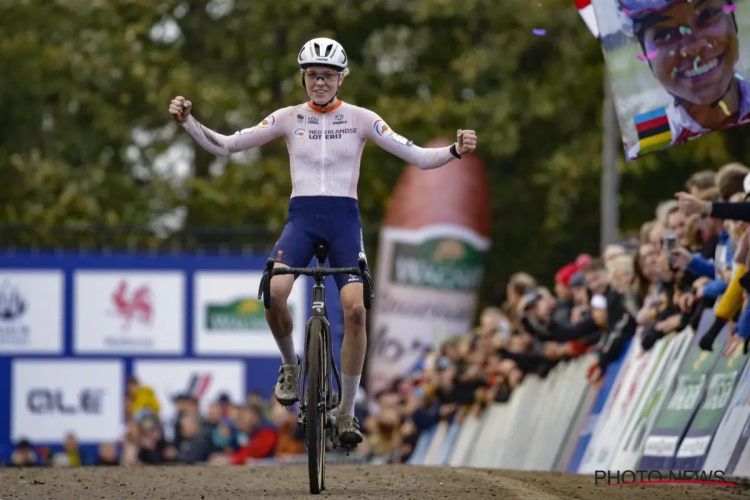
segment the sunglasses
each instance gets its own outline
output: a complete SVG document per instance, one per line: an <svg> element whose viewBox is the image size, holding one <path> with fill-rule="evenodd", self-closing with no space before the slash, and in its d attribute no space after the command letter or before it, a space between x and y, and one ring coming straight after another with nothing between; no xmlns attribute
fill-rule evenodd
<svg viewBox="0 0 750 500"><path fill-rule="evenodd" d="M334 82L341 73L335 71L329 70L321 72L318 72L311 69L303 70L304 78L309 81L316 81L321 76L326 83L330 83Z"/></svg>

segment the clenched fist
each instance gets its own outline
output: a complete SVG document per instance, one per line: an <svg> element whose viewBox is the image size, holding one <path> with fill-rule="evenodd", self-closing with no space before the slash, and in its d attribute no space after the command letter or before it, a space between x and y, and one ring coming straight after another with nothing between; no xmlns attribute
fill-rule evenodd
<svg viewBox="0 0 750 500"><path fill-rule="evenodd" d="M192 109L192 105L191 101L187 100L181 96L176 96L171 102L169 108L169 112L173 119L177 122L181 124L185 123L187 121Z"/></svg>
<svg viewBox="0 0 750 500"><path fill-rule="evenodd" d="M457 150L460 155L462 155L473 152L476 148L477 139L475 131L471 130L458 130L457 134L458 142Z"/></svg>

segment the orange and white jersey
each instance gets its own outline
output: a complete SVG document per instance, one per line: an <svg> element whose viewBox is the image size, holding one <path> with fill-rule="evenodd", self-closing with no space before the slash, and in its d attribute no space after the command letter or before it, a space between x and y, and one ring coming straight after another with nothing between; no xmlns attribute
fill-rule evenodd
<svg viewBox="0 0 750 500"><path fill-rule="evenodd" d="M421 148L395 132L376 113L360 107L338 101L324 110L310 102L280 109L270 115L254 127L241 130L230 136L221 135L203 126L191 115L183 125L186 131L207 151L218 156L227 156L233 153L259 147L277 138L284 137L289 152L292 184L293 188L291 196L332 196L356 198L362 152L367 139L372 140L384 150L421 169L437 168L455 159L449 147L435 148Z"/></svg>

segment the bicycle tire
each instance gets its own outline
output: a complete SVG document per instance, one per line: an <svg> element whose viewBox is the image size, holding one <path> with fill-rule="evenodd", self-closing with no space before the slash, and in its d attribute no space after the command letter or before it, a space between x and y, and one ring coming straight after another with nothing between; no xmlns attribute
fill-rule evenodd
<svg viewBox="0 0 750 500"><path fill-rule="evenodd" d="M326 416L325 407L321 415L319 404L326 401L323 393L325 373L325 351L323 343L323 325L320 320L312 319L310 324L307 366L308 379L306 401L307 414L306 423L306 436L308 455L308 468L311 494L319 494L324 488L325 466L325 438Z"/></svg>

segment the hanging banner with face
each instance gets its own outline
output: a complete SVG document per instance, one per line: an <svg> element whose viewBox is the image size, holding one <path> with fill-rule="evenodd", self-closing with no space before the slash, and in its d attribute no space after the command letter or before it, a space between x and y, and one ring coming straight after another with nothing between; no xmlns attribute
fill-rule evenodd
<svg viewBox="0 0 750 500"><path fill-rule="evenodd" d="M592 0L619 122L626 158L629 162L650 153L664 150L715 131L750 123L750 84L744 79L750 68L750 6L746 0L728 0Z"/></svg>

